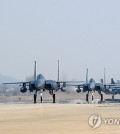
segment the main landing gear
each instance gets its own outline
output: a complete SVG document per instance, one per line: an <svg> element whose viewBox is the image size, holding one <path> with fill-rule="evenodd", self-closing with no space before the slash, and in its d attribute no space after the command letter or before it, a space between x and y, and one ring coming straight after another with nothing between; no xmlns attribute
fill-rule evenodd
<svg viewBox="0 0 120 134"><path fill-rule="evenodd" d="M97 92L100 94L100 102L103 102L103 95L102 91Z"/></svg>
<svg viewBox="0 0 120 134"><path fill-rule="evenodd" d="M40 100L42 104L43 102L43 93L41 91L40 96Z"/></svg>
<svg viewBox="0 0 120 134"><path fill-rule="evenodd" d="M94 96L94 92L92 90L92 102L93 104Z"/></svg>
<svg viewBox="0 0 120 134"><path fill-rule="evenodd" d="M100 94L101 99L101 103L103 100L103 95L102 90Z"/></svg>
<svg viewBox="0 0 120 134"><path fill-rule="evenodd" d="M115 98L114 97L114 93L112 96L113 101Z"/></svg>
<svg viewBox="0 0 120 134"><path fill-rule="evenodd" d="M86 100L89 104L89 90L86 95ZM92 93L92 102L93 104L94 97L93 90Z"/></svg>
<svg viewBox="0 0 120 134"><path fill-rule="evenodd" d="M103 99L103 95L102 91L99 92L100 96L100 100L102 103ZM90 103L89 102L89 90L86 95L86 102ZM94 100L94 92L92 90L92 104Z"/></svg>
<svg viewBox="0 0 120 134"><path fill-rule="evenodd" d="M86 100L89 104L89 90L88 93L86 95Z"/></svg>
<svg viewBox="0 0 120 134"><path fill-rule="evenodd" d="M49 93L52 95L53 99L53 103L57 102L56 101L56 97L54 92L52 91L54 90L49 90Z"/></svg>
<svg viewBox="0 0 120 134"><path fill-rule="evenodd" d="M34 94L34 103L36 103L37 95L37 90Z"/></svg>
<svg viewBox="0 0 120 134"><path fill-rule="evenodd" d="M55 98L56 100L55 95L55 94L53 94L53 103L55 103Z"/></svg>
<svg viewBox="0 0 120 134"><path fill-rule="evenodd" d="M56 97L54 92L52 91L54 90L49 90L49 92L52 96L53 100L53 103L56 103ZM35 91L34 96L34 104L38 103L37 102L37 91ZM40 95L40 102L43 103L43 92L41 92Z"/></svg>

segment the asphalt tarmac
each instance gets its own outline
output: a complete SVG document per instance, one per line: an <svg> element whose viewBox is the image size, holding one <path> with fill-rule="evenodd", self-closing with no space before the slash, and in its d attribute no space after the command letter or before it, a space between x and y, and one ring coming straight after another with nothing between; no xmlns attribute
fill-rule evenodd
<svg viewBox="0 0 120 134"><path fill-rule="evenodd" d="M52 105L52 97L47 93L43 95L43 102L41 105L39 95L37 100L38 104L33 104L33 94L29 95L24 95L22 94L18 96L9 96L11 95L4 96L0 96L0 134L78 134L83 133L88 134L119 134L120 132L120 102L119 95L115 96L115 100L112 100L110 94L109 96L105 95L104 96L104 100L101 104L100 102L100 96L97 94L94 95L94 102L91 101L91 95L90 98L90 103L88 104L85 100L85 94L65 93L56 93L56 103ZM94 117L90 123L92 117ZM100 119L98 118L100 115ZM105 123L106 120L106 125Z"/></svg>

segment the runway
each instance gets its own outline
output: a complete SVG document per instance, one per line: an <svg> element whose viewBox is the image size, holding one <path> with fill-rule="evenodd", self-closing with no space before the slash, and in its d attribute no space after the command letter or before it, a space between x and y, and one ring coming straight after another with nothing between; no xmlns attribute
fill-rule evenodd
<svg viewBox="0 0 120 134"><path fill-rule="evenodd" d="M78 93L80 94L73 92L68 92L70 93L62 92L58 91L57 93L56 91L56 103L61 104L86 104L86 100L85 98L86 94L84 93ZM0 104L33 104L33 93L29 94L22 94L18 96L19 95L15 96L8 95L6 96L0 96ZM114 101L112 98L111 100L111 95L105 95L104 93L104 99L103 103L120 103L120 95L116 95ZM48 92L44 92L46 93L43 93L43 103L52 103L52 97ZM93 103L95 104L99 103L100 99L100 95L96 92L94 94L94 99ZM40 96L38 92L37 102L40 103ZM91 93L89 96L89 103L92 103L91 97Z"/></svg>
<svg viewBox="0 0 120 134"><path fill-rule="evenodd" d="M19 96L0 96L0 134L81 134L79 133L92 134L96 133L99 134L119 134L120 132L120 125L114 125L106 124L108 125L103 124L94 130L88 123L90 116L94 114L94 115L98 114L103 118L120 118L120 109L119 96L116 96L116 101L112 101L110 96L104 96L105 101L99 105L98 102L100 99L99 95L95 94L95 98L94 103L87 104L85 100L85 94L65 93L57 92L56 95L56 104L52 104L52 96L51 96L46 92L43 97L44 97L42 105L40 102L39 96L37 100L38 104L33 104L33 97L32 93L31 96L27 96L22 94Z"/></svg>
<svg viewBox="0 0 120 134"><path fill-rule="evenodd" d="M120 104L68 104L18 104L1 104L0 107L0 134L74 134L86 133L93 134L95 133L100 134L119 134L120 132L120 125L106 125L102 124L99 128L93 129L89 126L88 121L89 117L94 114L99 114L103 117L108 118L120 118Z"/></svg>

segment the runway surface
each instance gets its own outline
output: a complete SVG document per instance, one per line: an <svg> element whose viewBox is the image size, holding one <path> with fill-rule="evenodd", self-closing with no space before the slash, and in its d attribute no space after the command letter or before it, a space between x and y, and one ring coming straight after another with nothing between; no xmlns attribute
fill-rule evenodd
<svg viewBox="0 0 120 134"><path fill-rule="evenodd" d="M63 104L86 104L85 94L86 95L84 92L83 94L81 93L78 94L73 92L71 93L56 92L56 103ZM22 94L18 96L13 96L9 95L5 96L4 95L2 96L1 94L0 99L0 104L33 104L33 93L29 94ZM111 95L105 95L104 93L104 99L103 103L120 103L120 95L116 95L114 101L112 98L111 100ZM46 91L43 95L43 102L46 103L52 103L52 96L47 92ZM96 104L100 102L100 95L97 93L94 94L94 99L93 103ZM92 98L90 93L89 98L89 103L92 103ZM40 96L38 93L37 102L40 103Z"/></svg>
<svg viewBox="0 0 120 134"><path fill-rule="evenodd" d="M0 134L78 134L82 133L87 134L95 134L93 133L102 134L119 134L120 132L120 125L107 125L103 124L98 128L94 129L89 126L88 121L89 117L94 114L100 114L102 118L120 118L120 104L1 104L0 107Z"/></svg>
<svg viewBox="0 0 120 134"><path fill-rule="evenodd" d="M87 104L85 100L85 94L65 93L64 93L58 92L60 93L56 93L56 104L52 104L52 97L48 93L44 94L43 98L43 104L40 103L40 99L38 95L37 104L33 104L33 93L29 96L21 94L20 96L0 96L0 134L78 134L82 133L87 134L118 134L120 133L120 122L118 122L119 124L110 124L111 122L105 125L102 121L102 125L97 128L93 129L88 123L89 119L92 115L100 115L102 119L106 118L111 119L120 119L120 96L114 96L117 98L113 101L110 96L105 96L104 94L104 102L102 103L98 103L100 99L100 96L96 93L94 97L95 99L93 103L91 101L91 95L90 98L90 104Z"/></svg>

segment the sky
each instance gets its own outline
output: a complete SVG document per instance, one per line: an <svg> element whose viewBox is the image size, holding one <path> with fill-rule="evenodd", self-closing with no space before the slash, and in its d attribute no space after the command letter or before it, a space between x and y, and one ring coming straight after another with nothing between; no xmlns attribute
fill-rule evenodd
<svg viewBox="0 0 120 134"><path fill-rule="evenodd" d="M98 82L103 76L103 72L106 67L106 80L109 81L112 76L115 80L120 79L120 13L120 7L119 9L120 1L118 0L4 0L0 0L0 74L5 75L21 80L23 80L32 75L33 75L34 61L37 60L37 73L42 73L46 79L52 79L57 80L57 64L58 58L60 61L60 80L85 80L86 68L90 69L89 70L89 78L93 78Z"/></svg>

